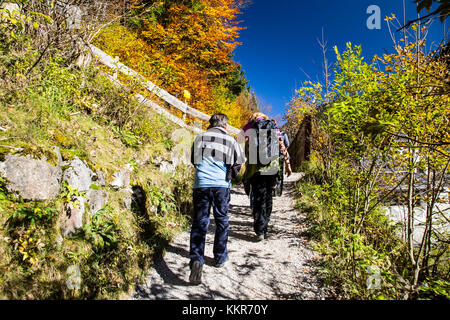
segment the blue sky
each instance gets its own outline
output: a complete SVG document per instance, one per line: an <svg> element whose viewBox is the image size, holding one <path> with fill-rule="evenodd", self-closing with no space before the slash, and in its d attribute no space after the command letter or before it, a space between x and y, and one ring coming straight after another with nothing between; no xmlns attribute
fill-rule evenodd
<svg viewBox="0 0 450 320"><path fill-rule="evenodd" d="M384 18L394 13L403 23L403 0L342 0L338 1L318 0L253 0L240 17L241 25L247 29L242 31L239 40L243 44L235 50L234 60L242 65L250 85L260 100L264 112L266 107L271 108L270 115L274 117L283 115L287 104L295 94L295 89L308 79L305 72L314 80L321 80L322 66L322 52L316 40L321 37L323 26L325 38L328 42L328 58L330 62L335 62L333 46L337 45L340 50L344 49L346 42L362 45L363 54L369 61L376 54L380 55L387 52L392 52L393 43ZM377 5L381 11L381 30L369 30L366 25L367 19L371 16L365 12L370 5ZM429 37L430 41L441 42L444 32L444 26L437 19L430 28ZM406 21L417 17L413 0L405 0L406 8Z"/></svg>

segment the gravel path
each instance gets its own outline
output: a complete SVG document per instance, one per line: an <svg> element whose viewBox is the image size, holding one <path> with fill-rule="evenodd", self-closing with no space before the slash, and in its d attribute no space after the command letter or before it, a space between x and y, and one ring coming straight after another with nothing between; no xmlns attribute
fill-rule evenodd
<svg viewBox="0 0 450 320"><path fill-rule="evenodd" d="M144 283L137 285L131 299L180 299L184 300L209 299L253 300L296 299L326 299L328 291L315 276L315 262L319 257L310 247L308 239L302 236L302 232L306 230L305 217L295 209L294 190L294 183L301 178L301 173L295 173L286 180L283 196L274 198L274 206L268 232L268 239L256 243L252 225L252 217L248 199L242 187L233 188L231 195L229 241L228 240L229 261L221 268L215 268L212 252L215 225L212 217L206 240L205 261L201 285L193 286L189 284L189 232L182 232L168 247L165 256L157 262Z"/></svg>

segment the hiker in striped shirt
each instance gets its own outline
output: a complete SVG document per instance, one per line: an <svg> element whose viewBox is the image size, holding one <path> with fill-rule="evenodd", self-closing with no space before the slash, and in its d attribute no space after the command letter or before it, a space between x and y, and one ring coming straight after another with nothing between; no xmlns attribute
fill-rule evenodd
<svg viewBox="0 0 450 320"><path fill-rule="evenodd" d="M195 168L195 172L193 196L194 211L190 239L190 264L191 273L189 279L192 284L201 284L202 269L204 262L204 252L206 235L210 220L210 208L212 207L216 226L213 250L216 267L222 267L228 259L227 245L229 224L228 223L228 213L230 198L231 179L237 176L242 165L245 161L245 156L242 149L235 139L227 133L228 117L224 114L219 113L212 116L209 121L210 125L207 131L199 135L195 140L192 149L191 161Z"/></svg>

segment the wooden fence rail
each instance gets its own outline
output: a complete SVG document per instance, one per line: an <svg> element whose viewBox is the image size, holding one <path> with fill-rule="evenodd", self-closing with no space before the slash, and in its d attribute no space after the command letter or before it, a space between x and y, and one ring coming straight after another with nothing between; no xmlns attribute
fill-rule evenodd
<svg viewBox="0 0 450 320"><path fill-rule="evenodd" d="M163 89L157 86L138 73L117 60L113 58L94 45L89 44L88 46L97 61L113 70L115 72L119 72L132 77L142 85L150 92L154 94L170 105L183 112L183 115L188 114L196 118L206 121L210 120L210 116L197 110L197 109L190 107L185 103L173 96ZM199 134L199 129L185 124L184 117L181 119L169 113L168 111L152 101L139 94L135 96L138 101L151 107L160 114L164 114L171 121L181 126L189 129ZM240 130L231 126L228 126L228 132L235 135L239 134ZM121 84L114 78L113 78L117 84Z"/></svg>

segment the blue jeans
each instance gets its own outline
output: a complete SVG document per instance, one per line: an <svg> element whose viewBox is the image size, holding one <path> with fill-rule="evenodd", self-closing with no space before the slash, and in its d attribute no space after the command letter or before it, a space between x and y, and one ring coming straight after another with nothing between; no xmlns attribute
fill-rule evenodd
<svg viewBox="0 0 450 320"><path fill-rule="evenodd" d="M230 188L195 188L193 192L193 197L194 211L190 239L190 267L196 261L200 261L201 264L204 264L204 254L206 235L209 226L210 218L210 208L212 207L216 226L213 250L214 258L217 263L223 263L227 258L227 245L229 225L228 218L228 213L230 198Z"/></svg>

